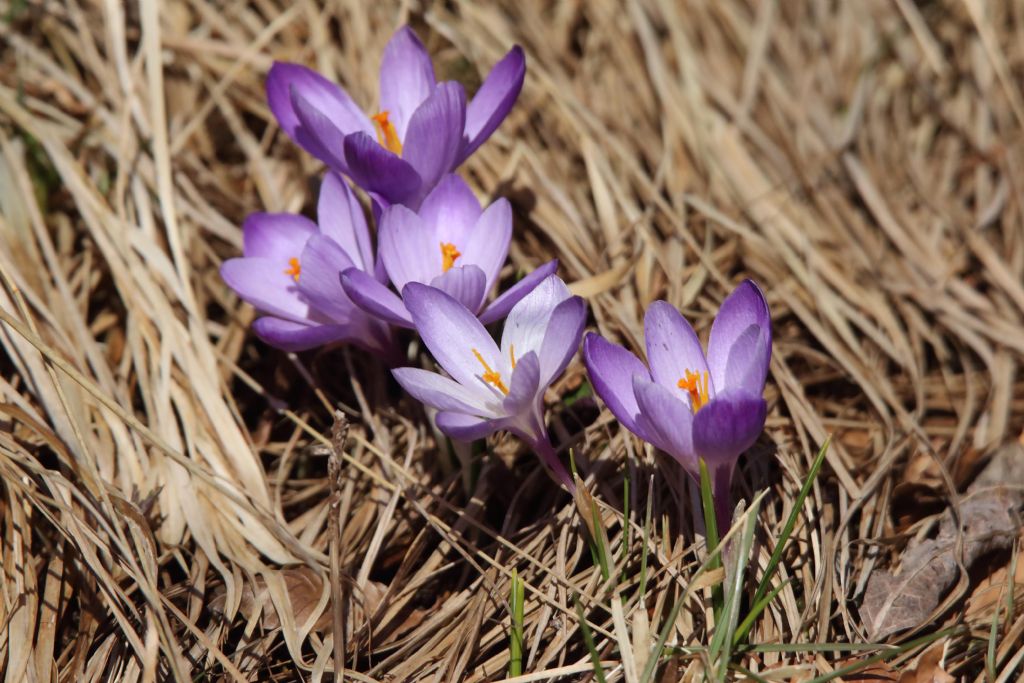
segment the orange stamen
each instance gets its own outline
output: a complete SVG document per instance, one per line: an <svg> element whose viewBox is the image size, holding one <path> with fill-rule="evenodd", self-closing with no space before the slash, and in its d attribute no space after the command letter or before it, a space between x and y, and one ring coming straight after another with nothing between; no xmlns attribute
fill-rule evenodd
<svg viewBox="0 0 1024 683"><path fill-rule="evenodd" d="M708 403L709 399L709 372L697 373L686 370L685 377L679 380L677 386L681 389L685 391L690 395L692 411L695 413Z"/></svg>
<svg viewBox="0 0 1024 683"><path fill-rule="evenodd" d="M382 111L371 117L375 128L377 137L379 144L400 157L402 153L402 145L397 132L394 126L389 120L389 111Z"/></svg>
<svg viewBox="0 0 1024 683"><path fill-rule="evenodd" d="M298 258L293 257L288 260L289 268L284 271L285 274L291 276L295 282L298 282L301 271L301 266Z"/></svg>
<svg viewBox="0 0 1024 683"><path fill-rule="evenodd" d="M510 343L510 350L511 368L514 370L516 366L516 362L514 349L514 345Z"/></svg>
<svg viewBox="0 0 1024 683"><path fill-rule="evenodd" d="M483 367L485 371L481 377L484 382L492 385L500 391L503 395L508 395L509 390L502 380L500 373L494 371L488 364L476 349L472 349L472 352Z"/></svg>
<svg viewBox="0 0 1024 683"><path fill-rule="evenodd" d="M454 244L442 242L440 243L440 247L442 258L442 264L443 272L447 272L451 268L452 268L456 260L462 255L461 253Z"/></svg>

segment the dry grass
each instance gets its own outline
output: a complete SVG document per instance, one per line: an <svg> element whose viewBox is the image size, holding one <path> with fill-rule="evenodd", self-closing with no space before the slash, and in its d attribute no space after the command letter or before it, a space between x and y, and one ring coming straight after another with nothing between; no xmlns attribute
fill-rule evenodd
<svg viewBox="0 0 1024 683"><path fill-rule="evenodd" d="M0 310L0 532L3 538L0 663L8 681L319 680L342 652L348 680L499 681L508 666L508 590L513 567L526 582L526 680L583 679L592 671L571 596L578 593L610 680L636 682L671 605L690 588L668 643L698 649L709 641L710 590L690 582L703 557L691 493L678 469L630 437L586 396L572 403L585 374L578 360L550 394L554 441L575 446L581 473L602 507L621 585L606 584L594 566L576 509L511 438L491 442L461 472L420 411L369 357L339 349L289 358L256 341L247 330L254 313L235 299L217 276L218 263L241 250L239 223L251 210L310 210L319 167L276 128L263 100L262 79L274 58L306 62L342 82L367 106L374 102L378 53L396 26L411 19L447 76L472 84L515 41L528 51L528 80L518 106L497 134L462 170L479 191L510 196L518 221L508 278L557 254L565 279L590 300L593 329L640 349L642 310L657 297L679 305L704 333L723 296L742 275L763 283L776 321L767 429L736 478L746 500L765 488L758 535L761 566L820 443L832 432L837 438L798 525L780 577L791 579L750 636L754 643L866 642L857 608L871 572L894 563L905 540L952 503L995 449L1019 439L1024 418L1024 117L1024 12L1018 3L883 1L842 2L700 1L413 3L231 1L10 0L0 7ZM996 602L972 611L964 607L986 573L1008 564L1009 554L961 580L929 624L964 624L968 631L946 641L946 671L970 681L983 676L984 649ZM865 654L748 652L734 661L772 680L804 680ZM1019 659L1023 618L1017 609L998 625L999 670ZM701 680L702 655L680 649L659 668L661 680ZM653 513L647 594L636 599L648 486ZM339 405L352 423L339 456L330 449L333 411ZM623 479L628 476L632 533L623 547ZM906 669L915 649L892 666Z"/></svg>

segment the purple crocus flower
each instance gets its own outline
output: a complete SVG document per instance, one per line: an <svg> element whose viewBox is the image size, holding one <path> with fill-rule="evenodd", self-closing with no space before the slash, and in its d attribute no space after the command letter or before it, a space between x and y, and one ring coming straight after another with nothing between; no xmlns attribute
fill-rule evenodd
<svg viewBox="0 0 1024 683"><path fill-rule="evenodd" d="M352 343L386 358L393 357L394 349L389 327L354 305L341 286L338 272L351 268L370 273L374 271L372 248L365 216L352 191L340 176L329 172L322 183L318 206L319 224L299 215L284 213L258 213L248 216L243 227L243 257L226 260L221 268L222 279L242 298L264 314L252 324L257 335L272 346L288 351L301 351L332 342Z"/></svg>
<svg viewBox="0 0 1024 683"><path fill-rule="evenodd" d="M419 282L443 290L487 324L506 316L515 304L557 268L557 261L553 260L539 267L485 307L485 300L497 281L500 270L506 259L512 231L512 214L509 202L501 197L484 210L464 181L455 174L445 177L425 199L417 213L403 205L391 205L380 216L378 238L381 262L391 282L398 291L403 291L408 283ZM350 298L366 311L396 326L414 327L414 319L397 294L363 270L354 267L342 273L342 283Z"/></svg>
<svg viewBox="0 0 1024 683"><path fill-rule="evenodd" d="M469 441L481 438L501 429L509 430L530 445L559 481L572 491L575 485L550 443L544 421L543 395L551 382L561 374L578 348L586 316L586 305L580 297L571 295L564 283L552 274L512 308L505 323L499 348L477 318L457 300L439 289L416 283L406 285L403 294L417 328L426 346L449 377L418 368L400 368L393 370L394 377L414 397L438 410L436 422L440 430L454 439Z"/></svg>
<svg viewBox="0 0 1024 683"><path fill-rule="evenodd" d="M456 168L496 130L516 101L525 77L525 57L518 45L495 65L472 100L467 103L463 87L455 82L436 82L432 63L422 43L411 29L405 26L396 32L384 50L380 71L380 112L368 117L343 89L302 65L276 62L269 72L266 85L269 106L282 127L299 145L334 169L345 174L383 206L396 202L416 207L443 176Z"/></svg>
<svg viewBox="0 0 1024 683"><path fill-rule="evenodd" d="M767 404L762 396L771 354L771 332L769 310L760 288L747 279L727 297L713 323L706 356L692 327L673 306L663 301L654 302L646 312L644 326L649 370L633 353L594 334L587 335L582 353L596 392L624 427L676 458L694 478L699 480L699 458L704 458L712 478L719 528L725 531L731 519L730 483L738 456L752 445L764 427Z"/></svg>

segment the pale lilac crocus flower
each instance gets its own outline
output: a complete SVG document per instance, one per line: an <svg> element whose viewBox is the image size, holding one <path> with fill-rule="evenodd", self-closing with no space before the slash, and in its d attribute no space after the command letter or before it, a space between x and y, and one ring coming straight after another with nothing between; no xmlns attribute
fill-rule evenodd
<svg viewBox="0 0 1024 683"><path fill-rule="evenodd" d="M495 131L515 103L525 78L525 58L521 47L516 46L497 63L469 103L462 86L455 82L436 82L433 65L424 46L410 27L401 27L384 49L379 76L380 110L369 117L343 89L312 70L297 64L276 62L269 72L266 85L268 104L284 131L306 150L368 191L381 206L399 202L415 208L444 175L454 170Z"/></svg>
<svg viewBox="0 0 1024 683"><path fill-rule="evenodd" d="M772 338L769 311L763 293L753 281L745 280L726 298L712 325L706 356L692 327L674 307L663 301L654 302L646 311L644 327L649 370L633 353L592 333L585 339L583 356L595 390L616 417L630 431L677 459L694 478L699 481L699 459L704 459L712 479L719 530L726 531L731 520L730 482L738 457L754 443L764 426L767 408L763 393L770 359Z"/></svg>
<svg viewBox="0 0 1024 683"><path fill-rule="evenodd" d="M333 342L342 342L354 344L393 361L395 352L390 328L352 303L341 286L338 272L352 267L368 273L374 273L373 251L365 215L351 190L340 176L328 172L322 184L317 208L318 224L300 215L284 213L258 213L248 216L243 227L243 257L226 260L221 268L221 277L242 298L264 314L252 324L257 335L272 346L288 351L300 351Z"/></svg>
<svg viewBox="0 0 1024 683"><path fill-rule="evenodd" d="M441 290L417 283L409 283L402 292L421 338L447 376L417 368L400 368L393 370L394 377L413 397L438 410L435 422L441 431L454 439L468 441L482 438L499 430L508 430L529 444L557 479L571 492L574 488L573 481L551 444L545 427L543 397L547 388L563 371L577 350L586 317L586 305L580 297L571 295L564 283L552 274L512 308L505 323L499 347L476 317L458 301Z"/></svg>
<svg viewBox="0 0 1024 683"><path fill-rule="evenodd" d="M494 287L507 256L512 230L512 211L508 201L501 197L484 210L464 181L455 174L445 177L425 199L417 213L402 205L391 205L380 215L378 241L381 262L391 282L399 293L411 282L423 283L443 290L487 324L506 316L515 304L557 268L557 261L553 260L537 268L485 307L486 298ZM366 311L393 325L413 328L415 320L398 295L364 270L353 268L342 272L342 283L350 298Z"/></svg>

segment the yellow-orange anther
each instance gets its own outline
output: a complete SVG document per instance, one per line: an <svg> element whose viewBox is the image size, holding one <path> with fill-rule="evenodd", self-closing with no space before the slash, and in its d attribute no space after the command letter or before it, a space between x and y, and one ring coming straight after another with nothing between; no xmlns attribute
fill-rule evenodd
<svg viewBox="0 0 1024 683"><path fill-rule="evenodd" d="M402 152L402 144L399 138L397 131L394 126L389 120L389 111L382 111L371 117L375 128L378 141L381 145L397 155L401 156Z"/></svg>
<svg viewBox="0 0 1024 683"><path fill-rule="evenodd" d="M295 282L298 282L301 271L301 266L298 257L293 257L288 260L289 268L284 271L285 274L291 276Z"/></svg>
<svg viewBox="0 0 1024 683"><path fill-rule="evenodd" d="M690 394L692 410L695 413L709 401L709 372L697 373L686 370L685 377L678 381L678 387Z"/></svg>
<svg viewBox="0 0 1024 683"><path fill-rule="evenodd" d="M442 259L442 264L443 272L447 272L451 268L452 268L456 260L462 255L461 253L454 244L442 242L440 244L440 248Z"/></svg>
<svg viewBox="0 0 1024 683"><path fill-rule="evenodd" d="M510 343L510 350L511 368L515 370L516 362L514 349L514 345Z"/></svg>
<svg viewBox="0 0 1024 683"><path fill-rule="evenodd" d="M485 371L482 376L482 380L486 383L491 384L503 394L508 396L509 390L502 380L500 373L494 371L488 364L476 349L472 349L472 352L483 367Z"/></svg>

